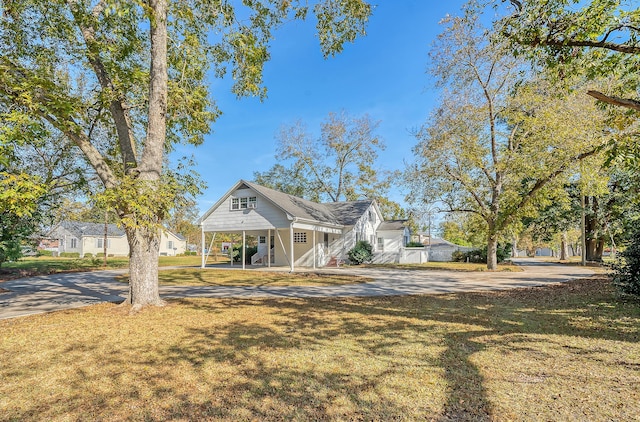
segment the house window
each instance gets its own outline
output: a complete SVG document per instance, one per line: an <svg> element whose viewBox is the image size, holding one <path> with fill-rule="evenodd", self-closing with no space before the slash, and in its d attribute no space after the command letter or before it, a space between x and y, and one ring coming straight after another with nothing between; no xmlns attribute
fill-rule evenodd
<svg viewBox="0 0 640 422"><path fill-rule="evenodd" d="M307 243L307 233L305 232L294 232L294 243Z"/></svg>
<svg viewBox="0 0 640 422"><path fill-rule="evenodd" d="M384 238L380 237L378 237L377 240L377 247L379 251L383 251L384 249Z"/></svg>
<svg viewBox="0 0 640 422"><path fill-rule="evenodd" d="M104 248L104 239L102 238L97 238L96 241L96 248ZM107 248L110 248L111 246L111 239L107 239Z"/></svg>
<svg viewBox="0 0 640 422"><path fill-rule="evenodd" d="M78 247L77 244L77 239L75 238L71 238L70 241L70 248L72 249L76 249Z"/></svg>
<svg viewBox="0 0 640 422"><path fill-rule="evenodd" d="M257 197L251 197L231 198L231 210L256 209L257 205Z"/></svg>
<svg viewBox="0 0 640 422"><path fill-rule="evenodd" d="M261 244L265 244L266 242L266 236L259 236L259 243Z"/></svg>
<svg viewBox="0 0 640 422"><path fill-rule="evenodd" d="M172 250L174 249L174 242L172 241L168 241L167 244L167 249Z"/></svg>

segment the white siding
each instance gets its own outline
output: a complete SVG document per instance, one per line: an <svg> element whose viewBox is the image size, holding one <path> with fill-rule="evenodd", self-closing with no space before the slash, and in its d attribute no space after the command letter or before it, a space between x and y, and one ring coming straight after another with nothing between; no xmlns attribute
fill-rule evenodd
<svg viewBox="0 0 640 422"><path fill-rule="evenodd" d="M357 221L353 226L345 227L344 232L345 246L345 255L348 250L352 249L355 245L357 240L365 240L371 243L375 249L376 235L376 230L382 221L382 217L377 213L376 209L372 204ZM368 217L371 214L373 218Z"/></svg>
<svg viewBox="0 0 640 422"><path fill-rule="evenodd" d="M249 189L239 189L234 192L216 209L202 222L205 232L214 231L222 232L227 231L254 230L264 230L276 227L288 227L290 223L285 213L274 205L268 200L253 191ZM255 209L231 210L231 197L249 197L252 196L257 196L257 204Z"/></svg>
<svg viewBox="0 0 640 422"><path fill-rule="evenodd" d="M376 236L384 239L384 247L383 252L395 253L399 252L403 245L403 241L404 231L396 230L391 231L378 231Z"/></svg>
<svg viewBox="0 0 640 422"><path fill-rule="evenodd" d="M159 252L160 256L172 256L184 254L186 250L186 240L182 240L170 232L162 231L161 236L160 248ZM168 245L169 241L173 242L173 248L169 249Z"/></svg>
<svg viewBox="0 0 640 422"><path fill-rule="evenodd" d="M126 236L114 237L108 236L108 242L107 255L120 256L129 256L129 245ZM97 239L103 239L103 236L85 236L83 239L83 254L91 253L94 256L99 253L104 253L104 247L97 247Z"/></svg>

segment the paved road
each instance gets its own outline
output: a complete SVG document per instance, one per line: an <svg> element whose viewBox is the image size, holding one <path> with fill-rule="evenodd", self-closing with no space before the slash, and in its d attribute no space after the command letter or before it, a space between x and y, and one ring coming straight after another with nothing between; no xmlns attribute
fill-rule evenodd
<svg viewBox="0 0 640 422"><path fill-rule="evenodd" d="M358 268L322 269L323 273L347 273L371 277L374 282L334 286L319 287L309 286L282 287L274 286L218 286L196 287L161 286L160 291L163 298L188 297L331 297L397 295L441 293L516 288L555 283L593 275L592 269L543 262L532 259L519 259L515 261L524 268L524 272L503 272L495 273L485 272L469 273L461 272ZM127 286L114 280L115 275L126 273L126 269L85 273L69 273L21 279L0 283L0 287L10 291L0 294L0 319L10 318L32 314L79 307L104 302L123 301Z"/></svg>

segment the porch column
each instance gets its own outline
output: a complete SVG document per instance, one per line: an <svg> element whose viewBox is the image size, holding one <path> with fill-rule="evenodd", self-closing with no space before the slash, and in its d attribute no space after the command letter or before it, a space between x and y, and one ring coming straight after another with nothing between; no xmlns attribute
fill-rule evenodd
<svg viewBox="0 0 640 422"><path fill-rule="evenodd" d="M268 229L267 242L267 260L268 266L270 269L271 265L271 239L270 241L271 235L271 231L272 230Z"/></svg>
<svg viewBox="0 0 640 422"><path fill-rule="evenodd" d="M205 226L201 225L201 268L204 269L206 264L205 249L205 236L204 227Z"/></svg>
<svg viewBox="0 0 640 422"><path fill-rule="evenodd" d="M290 262L290 272L294 272L294 262L295 258L294 253L294 238L293 221L290 225L290 253L291 257Z"/></svg>
<svg viewBox="0 0 640 422"><path fill-rule="evenodd" d="M316 231L314 227L312 238L313 244L313 269L316 269L316 257L317 253L316 248Z"/></svg>
<svg viewBox="0 0 640 422"><path fill-rule="evenodd" d="M245 270L245 260L246 248L245 241L246 239L245 232L243 229L242 234L242 269Z"/></svg>

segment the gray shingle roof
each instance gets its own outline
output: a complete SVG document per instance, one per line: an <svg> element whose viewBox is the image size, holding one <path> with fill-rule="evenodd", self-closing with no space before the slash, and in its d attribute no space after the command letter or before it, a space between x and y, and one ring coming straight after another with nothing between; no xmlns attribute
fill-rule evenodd
<svg viewBox="0 0 640 422"><path fill-rule="evenodd" d="M359 201L336 202L324 204L341 224L347 226L354 225L357 221L367 210L371 205L373 201L371 200L361 200Z"/></svg>
<svg viewBox="0 0 640 422"><path fill-rule="evenodd" d="M83 235L88 236L100 236L104 235L104 223L79 222L75 221L64 221L59 224L75 236L79 238ZM119 237L124 236L126 233L115 224L108 224L107 232L108 236Z"/></svg>
<svg viewBox="0 0 640 422"><path fill-rule="evenodd" d="M404 229L406 225L407 221L406 219L404 220L387 220L381 223L377 230L379 230L383 231L387 230L391 231L392 230L404 230Z"/></svg>
<svg viewBox="0 0 640 422"><path fill-rule="evenodd" d="M273 202L289 214L294 217L337 225L353 225L366 211L371 205L373 201L369 200L352 201L328 203L318 203L304 199L268 188L254 183L243 181L244 186L252 189Z"/></svg>

